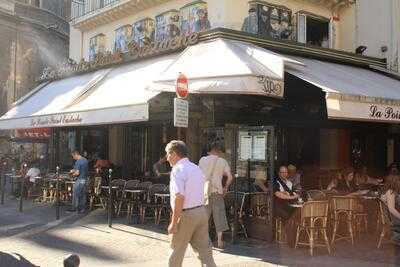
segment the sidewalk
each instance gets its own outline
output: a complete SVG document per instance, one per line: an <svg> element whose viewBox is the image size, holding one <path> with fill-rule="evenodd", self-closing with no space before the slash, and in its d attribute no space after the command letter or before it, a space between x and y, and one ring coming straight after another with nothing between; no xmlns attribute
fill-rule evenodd
<svg viewBox="0 0 400 267"><path fill-rule="evenodd" d="M69 253L79 254L81 258L81 266L99 266L143 266L147 267L166 266L169 249L168 237L163 229L150 223L143 225L126 225L125 218L116 219L111 229L107 225L106 211L97 210L87 215L67 215L63 213L60 221L55 221L55 208L44 205L27 206L23 214L18 213L15 204L10 201L6 206L0 206L0 246L2 252L18 252L33 263L42 266L62 266L62 258ZM315 257L310 257L307 249L300 249L296 250L271 244L249 240L233 245L229 244L225 251L214 250L214 256L218 266L230 266L234 267L251 266L374 266L400 266L399 253L391 246L380 250L374 248L374 240L365 240L357 242L362 244L361 248L356 249L345 243L336 249L335 256L330 256L322 249L318 249ZM183 266L197 266L198 262L188 248Z"/></svg>

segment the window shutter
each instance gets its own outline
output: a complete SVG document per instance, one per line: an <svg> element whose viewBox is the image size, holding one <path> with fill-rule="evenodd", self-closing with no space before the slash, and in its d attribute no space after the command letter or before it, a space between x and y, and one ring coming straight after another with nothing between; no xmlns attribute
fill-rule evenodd
<svg viewBox="0 0 400 267"><path fill-rule="evenodd" d="M306 33L307 26L306 15L301 13L297 13L297 42L306 44L307 39L307 31Z"/></svg>

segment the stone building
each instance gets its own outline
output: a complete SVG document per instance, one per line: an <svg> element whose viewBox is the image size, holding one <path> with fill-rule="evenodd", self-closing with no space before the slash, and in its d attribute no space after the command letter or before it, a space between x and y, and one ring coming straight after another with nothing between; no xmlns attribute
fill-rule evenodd
<svg viewBox="0 0 400 267"><path fill-rule="evenodd" d="M39 1L28 0L16 1L10 1L2 0L0 3L0 33L2 37L0 40L0 60L2 63L0 67L0 113L3 114L10 108L11 103L28 93L36 84L37 79L46 65L54 66L64 60L68 57L69 27L67 20L69 16L69 5L64 0L56 1L45 0Z"/></svg>
<svg viewBox="0 0 400 267"><path fill-rule="evenodd" d="M37 80L45 66L55 66L68 58L69 33L70 1L64 0L22 0L18 1L6 0L0 0L0 101L0 114L4 114L11 106L13 102L25 95L37 85ZM3 140L9 136L9 133L2 133Z"/></svg>

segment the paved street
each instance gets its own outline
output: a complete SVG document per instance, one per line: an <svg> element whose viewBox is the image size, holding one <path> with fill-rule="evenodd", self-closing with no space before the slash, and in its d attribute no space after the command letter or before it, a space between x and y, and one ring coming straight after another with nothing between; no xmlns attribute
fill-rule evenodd
<svg viewBox="0 0 400 267"><path fill-rule="evenodd" d="M54 207L41 204L26 203L24 213L17 212L17 200L8 198L6 204L0 207L0 246L2 252L17 252L36 265L53 267L62 266L62 258L69 253L80 254L82 266L165 266L168 253L168 237L162 228L149 223L145 225L127 225L125 219L117 219L112 228L108 228L104 210L97 210L87 215L70 215L62 213L62 220L55 221L55 212ZM307 249L294 250L272 244L252 240L242 241L236 245L229 245L225 251L214 250L214 255L218 266L380 266L395 266L400 264L399 258L395 259L396 251L390 245L380 251L374 248L375 240L365 240L357 242L363 247L355 249L344 243L335 251L336 257L327 255L324 250L317 250L317 256L310 258ZM184 266L196 266L197 262L189 249L185 258Z"/></svg>

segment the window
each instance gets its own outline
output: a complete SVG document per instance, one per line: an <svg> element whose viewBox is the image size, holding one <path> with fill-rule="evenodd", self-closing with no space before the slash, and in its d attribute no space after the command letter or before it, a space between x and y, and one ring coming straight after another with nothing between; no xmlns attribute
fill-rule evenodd
<svg viewBox="0 0 400 267"><path fill-rule="evenodd" d="M182 35L189 35L193 33L198 32L204 31L210 29L210 23L208 17L208 7L206 2L202 1L196 1L196 2L189 4L185 6L180 9L181 29Z"/></svg>
<svg viewBox="0 0 400 267"><path fill-rule="evenodd" d="M128 45L129 43L132 39L132 26L130 25L125 25L115 30L115 34L114 49L116 51L126 52L128 49Z"/></svg>
<svg viewBox="0 0 400 267"><path fill-rule="evenodd" d="M297 41L304 44L322 47L327 48L333 48L333 26L332 22L328 19L321 17L303 13L297 13Z"/></svg>
<svg viewBox="0 0 400 267"><path fill-rule="evenodd" d="M105 40L106 42L105 35L103 34L98 34L90 39L89 44L89 59L90 61L94 60L97 54L106 52L105 51Z"/></svg>
<svg viewBox="0 0 400 267"><path fill-rule="evenodd" d="M38 7L40 7L40 0L31 0L31 5Z"/></svg>
<svg viewBox="0 0 400 267"><path fill-rule="evenodd" d="M155 31L155 40L158 42L174 38L175 37L180 35L179 14L180 13L176 10L170 10L159 15L155 17L156 22Z"/></svg>
<svg viewBox="0 0 400 267"><path fill-rule="evenodd" d="M133 41L137 43L140 47L142 47L146 44L150 43L154 41L155 25L155 24L154 20L150 18L148 18L138 21L133 24Z"/></svg>

